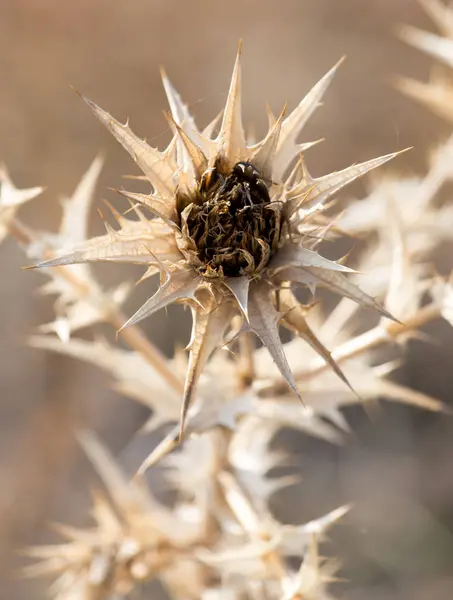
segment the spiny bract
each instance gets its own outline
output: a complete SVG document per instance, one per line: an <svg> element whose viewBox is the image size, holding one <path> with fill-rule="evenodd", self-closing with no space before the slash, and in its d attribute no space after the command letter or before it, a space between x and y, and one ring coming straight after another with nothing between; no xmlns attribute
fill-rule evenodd
<svg viewBox="0 0 453 600"><path fill-rule="evenodd" d="M343 375L319 340L311 333L305 320L305 312L291 292L291 284L307 286L313 291L318 284L327 287L390 318L381 306L345 276L352 269L321 256L315 250L326 234L329 225L321 214L327 202L342 187L394 157L394 153L318 178L311 177L301 155L311 144L300 144L296 141L304 125L318 105L338 66L329 71L313 88L289 116L270 117L269 131L263 140L251 145L246 142L241 117L241 53L239 48L219 132L215 138L216 120L203 131L198 129L186 106L163 72L163 82L171 110L169 121L175 136L163 153L139 139L126 124L121 124L91 101L83 98L96 116L132 156L153 188L149 194L121 191L132 203L139 217L138 221L120 217L118 231L107 225L107 234L84 242L67 255L40 263L39 267L98 261L132 262L147 266L145 277L161 272L161 287L125 324L130 326L175 301L189 303L193 314L193 327L181 419L181 433L200 373L213 351L233 338L238 329L232 329L233 318L240 315L243 322L239 332L252 331L261 339L290 387L299 395L279 337L279 321L308 340L344 380ZM148 209L154 217L147 220L141 209Z"/></svg>

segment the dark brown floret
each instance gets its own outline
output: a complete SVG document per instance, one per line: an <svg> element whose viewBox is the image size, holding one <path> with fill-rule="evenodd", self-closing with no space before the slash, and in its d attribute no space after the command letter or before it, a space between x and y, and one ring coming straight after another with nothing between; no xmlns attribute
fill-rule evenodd
<svg viewBox="0 0 453 600"><path fill-rule="evenodd" d="M221 276L234 277L259 271L266 265L272 253L277 247L281 228L279 206L271 202L267 186L254 166L246 162L238 162L228 175L223 173L220 164L205 174L201 180L197 191L192 195L178 195L177 204L179 215L187 206L191 206L186 213L186 220L189 236L195 244L198 257L202 264L199 270L203 275L212 277Z"/></svg>

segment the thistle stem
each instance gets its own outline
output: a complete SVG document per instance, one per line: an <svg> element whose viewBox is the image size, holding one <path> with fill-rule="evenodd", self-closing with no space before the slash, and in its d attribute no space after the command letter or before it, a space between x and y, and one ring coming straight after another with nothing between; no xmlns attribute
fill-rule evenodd
<svg viewBox="0 0 453 600"><path fill-rule="evenodd" d="M239 369L238 367L239 375L239 386L241 390L246 390L251 386L255 378L254 349L254 341L251 332L245 332L240 335L238 340L239 346Z"/></svg>
<svg viewBox="0 0 453 600"><path fill-rule="evenodd" d="M253 541L258 542L267 541L268 538L262 530L261 521L252 504L235 476L230 471L223 471L218 474L218 478L226 503L243 529L248 533ZM276 550L270 550L261 556L262 560L266 562L270 569L281 579L285 578L287 574L284 564L280 556Z"/></svg>

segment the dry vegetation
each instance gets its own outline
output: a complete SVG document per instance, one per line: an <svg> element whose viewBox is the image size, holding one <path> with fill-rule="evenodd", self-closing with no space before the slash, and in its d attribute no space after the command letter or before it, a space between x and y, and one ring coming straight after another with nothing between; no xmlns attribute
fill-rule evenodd
<svg viewBox="0 0 453 600"><path fill-rule="evenodd" d="M403 571L410 580L413 547L424 547L428 565L438 555L453 556L453 545L441 518L414 502L398 506L398 496L381 497L388 523L378 511L375 522L361 514L359 490L367 485L363 472L359 482L349 471L337 496L316 490L316 476L307 478L300 464L295 431L322 453L347 444L355 435L348 407L360 407L368 419L370 436L380 415L379 400L450 420L448 397L440 399L404 380L402 366L415 341L422 359L432 351L432 324L453 325L452 261L453 211L449 190L453 174L453 140L443 124L444 138L431 152L423 175L391 174L376 168L397 157L398 152L356 164L324 176L311 176L306 163L312 149L304 129L337 73L337 66L323 76L298 105L275 117L269 109L269 131L260 142L246 138L241 118L241 63L239 53L222 116L200 129L166 75L162 75L171 115L167 117L173 138L161 153L125 126L83 96L90 109L134 159L143 174L124 179L135 191L119 190L125 202L103 203L99 180L106 159L98 155L69 197L63 199L60 226L52 232L21 216L22 204L40 204L43 188L18 189L5 168L0 175L0 242L15 241L46 281L39 292L54 297L52 317L34 327L28 346L91 364L105 373L109 387L142 407L135 422L128 425L126 407L122 450L104 443L102 437L57 411L51 425L37 421L35 444L46 446L51 438L63 464L73 450L66 437L74 435L93 467L90 521L79 519L81 526L53 523L54 541L20 550L31 559L21 572L26 577L46 576L54 600L95 600L164 597L180 600L327 600L345 596L343 578L352 579L348 591L374 599L390 597L384 581ZM175 302L191 309L193 325L188 349L177 348L169 359L150 332L137 323ZM403 39L453 68L453 11L437 0L420 2L441 30L441 36L406 27L400 31ZM400 78L397 86L451 122L451 72L446 68L428 83ZM373 531L356 546L378 569L351 559L349 537L363 525ZM435 569L417 598L423 600L452 589ZM371 171L365 191L344 202L339 190ZM107 232L96 237L89 234L89 217L97 207ZM126 263L108 285L97 262ZM390 413L397 420L396 436L407 436L407 411ZM141 290L142 305L134 314L129 311L129 298ZM329 537L339 521L350 523L332 545ZM382 544L381 532L392 529L395 546ZM375 467L368 483L377 495L381 492ZM142 266L139 290L134 287L135 264ZM399 582L403 591L394 597L405 598L415 589ZM77 485L90 488L86 475ZM158 278L150 294L150 276ZM426 536L415 540L422 528Z"/></svg>

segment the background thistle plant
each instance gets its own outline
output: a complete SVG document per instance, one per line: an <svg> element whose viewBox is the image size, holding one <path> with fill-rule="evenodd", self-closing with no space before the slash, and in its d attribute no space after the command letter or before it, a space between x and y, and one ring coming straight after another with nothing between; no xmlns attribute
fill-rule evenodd
<svg viewBox="0 0 453 600"><path fill-rule="evenodd" d="M58 533L67 539L61 546L41 545L27 552L34 558L25 573L32 575L47 573L57 579L51 592L59 598L149 597L157 580L171 597L229 597L326 598L336 594L330 585L337 576L349 575L335 558L324 562L320 556L347 555L347 546L335 549L324 543L325 533L360 495L363 485L346 485L341 497L324 494L311 502L321 490L315 479L326 475L326 469L314 469L311 477L287 447L288 429L299 429L310 435L298 441L311 439L318 454L334 452L335 444L351 446L351 416L343 407L363 401L373 419L370 429L377 428L374 398L381 397L441 413L448 412L440 400L390 377L419 327L434 320L449 319L451 296L448 277L440 276L429 266L441 244L450 243L449 204L436 204L451 174L448 142L434 153L427 177L376 178L368 193L352 191L363 196L332 223L332 212L315 223L320 232L330 225L329 237L350 236L347 248L358 245L347 262L363 273L347 275L352 286L361 284L369 297L379 297L385 310L400 321L369 322L361 309L346 298L327 310L324 295L316 306L300 305L287 290L280 293L278 308L285 311L288 328L299 335L284 343L285 358L307 406L303 407L289 389L265 348L254 350L247 335L241 335L231 348L233 355L218 350L199 374L198 388L187 421L185 443L179 451L171 452L178 437L178 422L188 355L178 350L169 361L154 344L155 334L144 335L136 325L121 332L128 347L116 344L111 333L125 324L131 286L121 276L119 282L104 283L101 272L85 265L61 265L45 273L48 283L43 291L56 293L55 314L42 319L30 340L31 345L78 358L102 367L119 392L152 409L148 422L115 459L101 442L113 410L102 410L101 437L85 431L79 435L80 443L101 478L93 495L93 528L58 526ZM89 204L99 205L101 187L95 186L102 162L97 158L65 205L59 234L46 233L29 218L24 222L11 213L5 221L10 233L26 251L29 260L53 262L87 237ZM111 209L119 227L134 236L144 222L117 206ZM396 573L398 560L380 550L380 532L374 528L371 543L376 549L374 559ZM257 169L248 174L234 173L234 185L259 187L262 173ZM413 524L429 523L428 532L438 531L414 507ZM398 421L399 439L407 434L408 411ZM296 498L307 505L305 511L290 514ZM356 527L352 516L343 539L350 540ZM232 163L244 172L249 166L237 156ZM374 556L367 541L360 542L365 556ZM323 246L329 258L343 252ZM147 219L147 227L158 230L158 222ZM353 385L353 391L337 375L346 377ZM388 492L369 481L368 488ZM88 489L85 477L77 489ZM411 557L411 547L398 555ZM54 440L66 430L52 431ZM360 503L351 514L361 514ZM132 404L123 413L133 415ZM115 450L125 444L115 440ZM393 505L391 513L403 514ZM390 530L399 531L394 520ZM156 239L154 230L147 243ZM142 412L142 424L149 414ZM79 428L69 425L72 434Z"/></svg>

